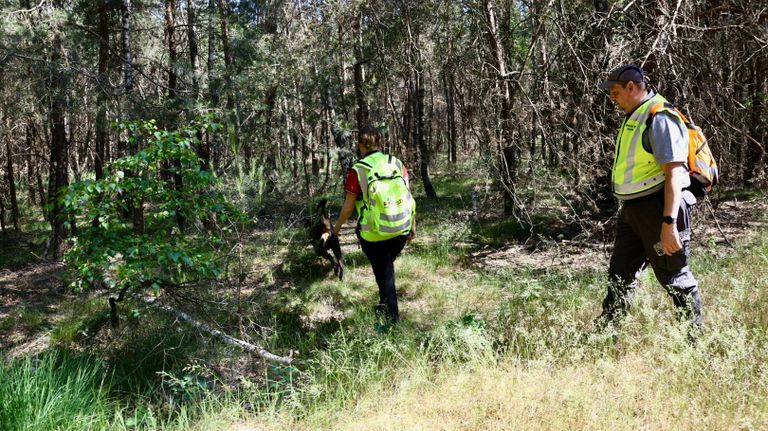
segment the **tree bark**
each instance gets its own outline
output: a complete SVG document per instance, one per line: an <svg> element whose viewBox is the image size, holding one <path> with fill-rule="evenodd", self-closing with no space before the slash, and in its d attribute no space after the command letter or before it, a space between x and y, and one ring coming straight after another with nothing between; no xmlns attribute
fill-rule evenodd
<svg viewBox="0 0 768 431"><path fill-rule="evenodd" d="M46 195L41 172L41 168L36 164L39 157L35 143L38 132L31 119L28 119L26 126L27 145L33 161L30 166L36 167L33 177L31 172L30 175L30 182L34 179L37 189L38 200L43 216L47 221L49 218L47 207L47 202L48 200Z"/></svg>
<svg viewBox="0 0 768 431"><path fill-rule="evenodd" d="M235 141L230 143L232 148L240 148L239 141L239 126L237 118L237 113L235 109L234 91L231 77L233 60L229 40L228 15L229 13L227 0L218 0L223 56L225 65L224 80L224 87L223 91L226 98L226 108L229 119L229 126L234 131L228 135ZM244 145L243 147L246 166L251 162L250 145Z"/></svg>
<svg viewBox="0 0 768 431"><path fill-rule="evenodd" d="M175 120L176 109L179 105L177 86L177 71L176 73L178 59L176 33L176 22L175 15L176 7L175 0L165 0L166 36L169 57L168 72L168 92L167 96L170 100L172 121L170 125L172 129L176 127Z"/></svg>
<svg viewBox="0 0 768 431"><path fill-rule="evenodd" d="M198 58L199 54L197 37L196 24L197 18L194 0L187 0L187 36L189 47L189 55L191 71L192 87L192 96L193 100L198 101L200 90L199 86L198 65Z"/></svg>
<svg viewBox="0 0 768 431"><path fill-rule="evenodd" d="M510 51L505 45L505 40L500 31L493 0L485 0L485 14L488 26L488 38L497 74L496 83L498 87L500 101L499 124L499 148L501 149L500 174L504 198L504 215L511 215L514 211L514 196L512 190L518 174L519 158L517 154L518 149L513 141L512 97L509 73L507 69L506 53ZM508 17L501 19L502 25L508 25Z"/></svg>
<svg viewBox="0 0 768 431"><path fill-rule="evenodd" d="M168 78L168 96L171 104L170 123L165 125L168 129L178 129L178 115L181 104L178 92L178 78L177 74L178 58L176 31L176 4L175 0L165 0L166 30L167 43L169 55ZM181 164L180 160L176 159L171 162L174 168L172 175L174 189L180 194L183 187L183 182L181 172ZM180 207L177 206L175 216L177 224L181 232L184 232L186 222Z"/></svg>
<svg viewBox="0 0 768 431"><path fill-rule="evenodd" d="M51 48L50 95L50 113L49 122L51 130L51 165L52 191L49 196L49 200L52 210L50 217L52 234L48 249L49 255L56 260L61 259L63 241L66 237L66 232L64 224L64 209L58 195L68 186L67 170L67 139L65 126L66 94L66 76L60 63L63 58L63 47L62 34L60 28L52 28L53 36Z"/></svg>
<svg viewBox="0 0 768 431"><path fill-rule="evenodd" d="M121 0L121 7L122 29L122 43L124 82L124 87L126 94L130 93L133 88L133 76L131 50L131 0Z"/></svg>
<svg viewBox="0 0 768 431"><path fill-rule="evenodd" d="M13 151L10 137L6 136L5 138L6 144L7 161L6 168L6 176L11 207L11 217L15 232L20 232L19 219L19 211L15 181L13 158ZM9 131L9 128L5 129Z"/></svg>
<svg viewBox="0 0 768 431"><path fill-rule="evenodd" d="M109 79L108 78L109 48L109 19L108 0L101 0L99 3L99 21L98 30L99 42L98 75L96 128L94 163L95 179L98 180L104 178L105 150L109 145L108 136L108 125L107 112ZM98 217L94 217L91 223L95 227L99 225Z"/></svg>
<svg viewBox="0 0 768 431"><path fill-rule="evenodd" d="M354 25L355 35L354 49L355 57L355 63L353 67L354 72L353 74L355 97L357 108L356 118L358 130L370 121L370 115L365 92L365 71L364 66L366 59L364 58L362 42L362 16L359 16Z"/></svg>
<svg viewBox="0 0 768 431"><path fill-rule="evenodd" d="M431 152L425 136L424 111L424 90L422 80L422 75L420 71L415 71L413 79L414 85L414 132L413 139L419 151L419 163L420 175L425 191L427 198L437 198L436 192L430 178L429 171L429 167L431 156Z"/></svg>
<svg viewBox="0 0 768 431"><path fill-rule="evenodd" d="M28 125L25 125L25 141L27 154L26 157L26 169L28 181L27 180L28 192L28 197L30 205L34 205L37 201L36 201L35 178L35 172L36 170L34 165L35 161L33 158L32 148L30 144L30 140L28 128Z"/></svg>
<svg viewBox="0 0 768 431"><path fill-rule="evenodd" d="M0 230L4 235L6 234L5 217L5 212L4 197L2 191L0 191Z"/></svg>
<svg viewBox="0 0 768 431"><path fill-rule="evenodd" d="M131 27L132 23L131 18L132 10L131 0L122 0L121 4L122 24L122 31L121 35L123 48L123 62L124 80L123 84L124 92L124 102L130 106L132 103L131 95L133 88L133 68L131 50ZM144 228L143 200L139 199L138 201L131 200L130 203L133 232L137 234L143 234ZM128 149L132 154L138 152L138 142ZM128 175L132 175L129 171Z"/></svg>
<svg viewBox="0 0 768 431"><path fill-rule="evenodd" d="M215 74L215 28L216 0L208 0L208 49L206 65L208 85L208 92L209 108L214 110L218 108L219 101L218 92L218 81ZM206 132L205 143L205 150L203 153L203 163L215 173L218 162L216 157L215 146L210 132Z"/></svg>

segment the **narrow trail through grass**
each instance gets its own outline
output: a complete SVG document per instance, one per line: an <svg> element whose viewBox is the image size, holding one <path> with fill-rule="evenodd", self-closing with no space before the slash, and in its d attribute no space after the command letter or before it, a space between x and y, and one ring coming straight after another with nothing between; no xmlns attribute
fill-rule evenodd
<svg viewBox="0 0 768 431"><path fill-rule="evenodd" d="M103 297L75 297L63 289L57 269L29 266L0 272L0 338L6 362L0 383L0 393L11 394L36 381L23 376L32 351L23 347L44 336L50 339L40 350L63 351L57 362L76 357L72 365L98 371L81 382L81 388L97 387L95 402L83 403L80 388L63 393L61 406L77 419L61 425L61 429L128 429L229 430L313 429L430 429L768 429L768 240L764 239L766 200L761 198L748 201L730 200L718 202L725 231L737 245L736 250L723 246L719 231L701 214L692 263L704 295L707 331L694 346L687 341L685 328L677 323L668 297L648 272L642 278L635 307L616 337L591 332L604 292L608 247L587 240L538 237L525 242L493 244L498 235L517 235L518 225L477 226L461 201L424 204L418 236L395 264L403 322L388 333L378 333L371 307L378 298L367 260L355 244L352 228L344 229L347 275L344 281L333 279L331 269L313 254L301 232L287 228L253 232L243 255L248 271L240 292L241 320L235 320L237 298L232 291L212 291L193 312L279 354L293 354L298 365L290 367L265 364L132 303L125 304L126 325L118 331L107 328ZM50 381L66 377L53 371Z"/></svg>

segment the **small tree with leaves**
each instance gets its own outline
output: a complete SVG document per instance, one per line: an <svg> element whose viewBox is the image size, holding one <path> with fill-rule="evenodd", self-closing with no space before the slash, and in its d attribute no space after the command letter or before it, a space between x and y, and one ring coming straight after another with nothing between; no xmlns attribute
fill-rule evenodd
<svg viewBox="0 0 768 431"><path fill-rule="evenodd" d="M220 278L233 222L241 218L242 214L226 202L223 196L214 190L215 178L209 171L202 169L195 147L200 144L197 137L202 129L212 134L220 129L220 125L203 123L178 131L159 130L153 120L120 125L122 131L143 148L138 153L118 159L110 165L101 179L82 181L71 185L59 199L70 214L91 222L74 237L64 259L75 275L72 287L80 291L102 285L118 295L110 297L113 323L117 323L116 305L130 289L151 288L157 292L161 290L172 291L180 287ZM134 230L125 217L135 202L144 202L144 230ZM183 225L177 220L187 220Z"/></svg>

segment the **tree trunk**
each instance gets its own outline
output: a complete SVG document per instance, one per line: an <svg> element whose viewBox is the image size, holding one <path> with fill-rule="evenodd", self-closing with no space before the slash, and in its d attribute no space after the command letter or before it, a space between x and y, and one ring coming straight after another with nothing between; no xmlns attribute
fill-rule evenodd
<svg viewBox="0 0 768 431"><path fill-rule="evenodd" d="M35 169L34 176L35 177L30 176L30 182L34 177L37 188L38 201L43 215L47 221L49 218L47 207L47 197L46 195L42 177L41 170L39 166ZM36 139L34 138L39 134L31 119L27 121L26 129L27 141L29 150L33 156L33 162L31 166L35 167L39 158L35 144Z"/></svg>
<svg viewBox="0 0 768 431"><path fill-rule="evenodd" d="M176 72L178 57L177 49L175 12L176 8L175 0L165 0L166 34L166 39L169 57L168 72L168 96L171 106L171 121L170 128L176 129L176 111L179 105L177 86L177 72Z"/></svg>
<svg viewBox="0 0 768 431"><path fill-rule="evenodd" d="M750 63L748 84L747 88L752 100L752 107L747 126L747 133L759 142L765 143L768 136L768 127L766 124L766 104L765 100L767 81L764 71L768 70L768 63L763 56L755 56ZM748 174L744 177L748 179L747 183L754 186L754 179L760 180L758 184L766 182L764 177L765 171L765 147L756 145L750 141L746 141L747 146L746 155L746 165L750 167Z"/></svg>
<svg viewBox="0 0 768 431"><path fill-rule="evenodd" d="M362 17L361 15L355 23L354 28L356 32L355 36L354 51L355 55L354 74L354 84L355 98L357 106L356 120L358 129L368 123L370 118L369 108L367 102L364 88L365 84L365 75L364 64L366 61L363 54L362 27Z"/></svg>
<svg viewBox="0 0 768 431"><path fill-rule="evenodd" d="M196 27L196 11L194 3L194 0L187 0L187 37L189 46L189 50L192 85L192 96L193 100L198 101L200 90L199 86L198 65L198 58L199 54Z"/></svg>
<svg viewBox="0 0 768 431"><path fill-rule="evenodd" d="M67 237L64 225L64 209L58 195L68 186L67 171L67 141L65 125L65 119L66 77L63 68L60 63L63 58L63 44L61 30L53 27L53 37L51 49L51 59L50 86L51 90L50 97L50 115L49 119L51 130L51 165L52 191L49 196L49 200L52 210L50 218L52 227L52 234L47 253L56 260L61 259L63 240Z"/></svg>
<svg viewBox="0 0 768 431"><path fill-rule="evenodd" d="M276 145L267 149L265 164L265 194L271 194L276 186L276 173L278 169L278 164L279 146ZM273 134L272 122L277 101L277 86L271 86L267 91L265 98L265 107L262 113L265 125L264 132L264 139L268 142L272 141L272 132ZM288 101L284 98L286 120L290 125L290 121L288 111ZM291 128L289 128L286 134L290 136ZM274 140L279 142L279 139Z"/></svg>
<svg viewBox="0 0 768 431"><path fill-rule="evenodd" d="M208 0L208 50L206 66L208 78L208 91L209 105L210 109L214 109L218 108L219 101L218 92L218 83L215 74L215 64L214 60L215 46L215 20L216 0ZM216 172L216 166L218 166L218 161L216 157L215 146L210 132L206 132L204 162L206 166L210 166L212 171Z"/></svg>
<svg viewBox="0 0 768 431"><path fill-rule="evenodd" d="M35 182L34 182L36 170L34 164L36 162L33 157L32 148L30 144L29 130L27 125L25 128L25 141L27 154L26 157L27 184L28 188L28 196L30 205L34 205L36 203L36 199Z"/></svg>
<svg viewBox="0 0 768 431"><path fill-rule="evenodd" d="M224 90L226 101L226 110L229 117L228 123L232 132L229 134L229 138L235 141L230 143L231 148L240 150L239 139L239 126L237 118L237 113L235 109L234 91L231 77L233 60L229 40L228 17L228 4L227 0L218 0L223 56L225 64L224 81ZM250 145L245 144L242 148L246 166L250 163L251 156L250 151Z"/></svg>
<svg viewBox="0 0 768 431"><path fill-rule="evenodd" d="M11 140L9 136L5 136L7 157L6 174L11 207L11 216L15 232L20 232L19 219L19 210L18 206L15 179L13 160L13 150L11 146ZM10 128L6 128L8 131Z"/></svg>
<svg viewBox="0 0 768 431"><path fill-rule="evenodd" d="M132 104L131 95L133 87L133 79L131 49L131 0L122 0L121 4L122 20L122 30L123 60L124 82L123 81L124 93L124 102L130 106ZM130 204L133 228L133 232L137 234L143 234L144 228L143 202L140 198L137 202L131 200ZM127 151L134 153L138 152L138 142L130 147Z"/></svg>
<svg viewBox="0 0 768 431"><path fill-rule="evenodd" d="M6 234L5 217L5 207L3 199L4 197L2 191L0 191L0 230L4 236Z"/></svg>
<svg viewBox="0 0 768 431"><path fill-rule="evenodd" d="M448 148L449 162L453 164L457 163L457 136L455 98L455 86L453 72L453 66L449 64L444 72L443 79L444 92L446 100L446 119Z"/></svg>
<svg viewBox="0 0 768 431"><path fill-rule="evenodd" d="M499 148L501 149L500 174L504 198L504 215L511 215L514 211L514 197L512 191L518 172L519 159L517 155L517 149L513 140L512 97L507 66L506 53L510 50L505 46L503 37L499 29L499 25L494 6L492 0L485 0L485 12L488 25L488 36L494 63L497 71L497 85L501 100L499 116ZM501 21L504 26L508 25L508 20L506 16Z"/></svg>
<svg viewBox="0 0 768 431"><path fill-rule="evenodd" d="M431 182L429 171L429 165L431 157L431 152L425 136L424 111L424 92L422 78L420 71L415 71L413 80L414 84L414 132L413 139L419 151L419 166L421 179L424 187L427 198L437 198L436 192Z"/></svg>
<svg viewBox="0 0 768 431"><path fill-rule="evenodd" d="M196 25L197 25L197 18L195 6L193 0L187 0L187 16L188 20L187 27L187 36L189 47L189 56L192 79L192 98L196 106L200 99L200 88L198 66L198 60L199 54ZM203 132L198 129L196 136L198 143L195 147L195 151L200 159L200 169L204 171L209 169L209 161L208 146L203 143ZM186 116L190 119L194 118L198 114L190 109Z"/></svg>
<svg viewBox="0 0 768 431"><path fill-rule="evenodd" d="M124 87L126 94L130 93L133 87L132 59L131 54L131 0L122 0L121 3L122 25L122 38L124 83Z"/></svg>
<svg viewBox="0 0 768 431"><path fill-rule="evenodd" d="M176 32L176 4L175 0L165 0L166 27L166 33L169 56L168 91L168 97L171 103L170 124L165 125L168 129L178 129L178 113L181 103L178 94L178 79L176 71L178 59ZM179 195L183 187L183 182L181 172L181 160L175 159L172 163L174 167L172 176L175 190ZM182 233L185 228L185 220L180 207L177 206L175 215L177 224Z"/></svg>
<svg viewBox="0 0 768 431"><path fill-rule="evenodd" d="M107 112L109 79L107 74L108 70L109 56L109 21L108 0L102 0L99 4L99 24L98 28L99 42L98 73L98 82L99 86L97 96L96 134L94 162L95 178L97 180L104 178L105 148L109 146L108 136L108 125ZM92 226L96 227L99 223L97 216L92 221Z"/></svg>
<svg viewBox="0 0 768 431"><path fill-rule="evenodd" d="M442 76L443 91L446 103L446 117L447 149L449 162L453 164L457 163L457 138L456 117L455 94L455 69L453 47L454 43L453 38L451 4L447 2L447 7L444 8L445 12L443 23L447 37L445 42L446 44L446 58Z"/></svg>

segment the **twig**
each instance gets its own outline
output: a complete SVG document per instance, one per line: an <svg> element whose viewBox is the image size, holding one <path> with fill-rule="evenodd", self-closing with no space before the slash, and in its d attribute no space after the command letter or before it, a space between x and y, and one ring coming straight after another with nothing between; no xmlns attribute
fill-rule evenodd
<svg viewBox="0 0 768 431"><path fill-rule="evenodd" d="M727 121L719 114L717 109L713 109L712 111L718 118L720 120L727 126L733 130L734 132L739 133L751 142L758 146L762 152L765 152L765 147L758 141L750 135L743 131L732 125Z"/></svg>
<svg viewBox="0 0 768 431"><path fill-rule="evenodd" d="M641 64L641 65L645 65L649 58L656 49L662 38L670 27L674 29L675 21L677 18L682 2L682 0L678 0L674 13L672 17L668 23L661 29L651 48L646 55Z"/></svg>
<svg viewBox="0 0 768 431"><path fill-rule="evenodd" d="M735 247L731 241L730 241L725 233L721 227L717 218L715 214L713 206L710 199L708 195L704 197L707 203L711 214L719 231L723 237L725 241L731 248L735 249Z"/></svg>
<svg viewBox="0 0 768 431"><path fill-rule="evenodd" d="M15 14L28 13L33 12L42 7L46 0L42 0L38 5L33 7L29 9L21 9L8 12L4 12L7 16L11 16Z"/></svg>

